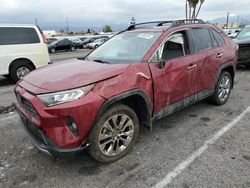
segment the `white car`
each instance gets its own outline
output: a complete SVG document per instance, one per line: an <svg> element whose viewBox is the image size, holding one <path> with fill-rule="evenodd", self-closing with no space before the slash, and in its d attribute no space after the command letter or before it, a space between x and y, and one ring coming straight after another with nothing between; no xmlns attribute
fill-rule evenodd
<svg viewBox="0 0 250 188"><path fill-rule="evenodd" d="M11 78L15 81L17 81L21 79L27 74L31 71L42 66L47 65L50 61L48 50L45 37L39 27L35 25L20 25L4 24L0 24L0 75L7 76Z"/></svg>
<svg viewBox="0 0 250 188"><path fill-rule="evenodd" d="M93 49L98 47L109 39L110 38L100 38L98 39L97 39L91 43L87 44L87 48Z"/></svg>

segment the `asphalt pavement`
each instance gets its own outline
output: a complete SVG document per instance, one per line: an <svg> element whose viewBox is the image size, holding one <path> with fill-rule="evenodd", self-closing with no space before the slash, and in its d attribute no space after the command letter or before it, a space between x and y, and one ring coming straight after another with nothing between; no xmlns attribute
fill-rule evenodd
<svg viewBox="0 0 250 188"><path fill-rule="evenodd" d="M47 155L40 152L33 146L25 132L20 126L17 114L15 112L0 114L0 187L37 187L41 188L54 187L66 188L71 187L84 188L105 187L120 188L134 187L138 188L151 187L179 187L183 188L204 187L229 187L250 188L250 106L250 70L241 69L237 71L235 86L231 94L229 101L223 106L214 106L204 101L186 108L160 120L155 122L151 131L146 128L141 128L138 140L132 152L120 160L110 164L101 164L92 159L85 151L73 156L56 158ZM0 78L0 106L9 105L15 101L15 97L13 93L14 83L5 78ZM58 57L58 59L69 58L75 55L69 52L64 54L55 54L52 59ZM85 53L80 52L81 55Z"/></svg>

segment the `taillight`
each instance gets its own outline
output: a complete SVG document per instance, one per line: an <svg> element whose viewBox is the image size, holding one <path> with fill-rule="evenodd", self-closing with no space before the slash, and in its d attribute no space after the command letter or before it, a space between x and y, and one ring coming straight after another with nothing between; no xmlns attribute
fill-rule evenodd
<svg viewBox="0 0 250 188"><path fill-rule="evenodd" d="M239 50L239 46L240 45L236 44L235 45L236 50Z"/></svg>
<svg viewBox="0 0 250 188"><path fill-rule="evenodd" d="M43 40L44 43L47 43L47 40L44 34L43 33L42 31L41 33Z"/></svg>
<svg viewBox="0 0 250 188"><path fill-rule="evenodd" d="M239 46L238 44L235 44L235 54L238 58L238 54Z"/></svg>

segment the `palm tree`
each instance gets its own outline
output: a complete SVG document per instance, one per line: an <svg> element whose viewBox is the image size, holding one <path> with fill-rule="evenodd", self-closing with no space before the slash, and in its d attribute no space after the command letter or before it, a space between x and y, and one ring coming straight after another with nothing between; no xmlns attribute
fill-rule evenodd
<svg viewBox="0 0 250 188"><path fill-rule="evenodd" d="M199 2L199 0L192 0L192 7L193 9L192 18L190 19L195 20L196 10L197 5Z"/></svg>
<svg viewBox="0 0 250 188"><path fill-rule="evenodd" d="M201 7L203 4L205 0L186 0L186 19L189 19L191 23L192 22L197 18L200 11ZM199 7L197 12L196 14L196 10L198 3L199 5ZM188 14L188 6L189 8L189 17ZM200 5L199 3L200 1Z"/></svg>
<svg viewBox="0 0 250 188"><path fill-rule="evenodd" d="M196 20L198 16L201 9L201 7L205 1L206 0L200 0L199 8L198 9L197 13L195 17Z"/></svg>
<svg viewBox="0 0 250 188"><path fill-rule="evenodd" d="M186 8L185 6L186 10L186 21L188 18L188 12L187 14L188 8L188 0L186 0Z"/></svg>

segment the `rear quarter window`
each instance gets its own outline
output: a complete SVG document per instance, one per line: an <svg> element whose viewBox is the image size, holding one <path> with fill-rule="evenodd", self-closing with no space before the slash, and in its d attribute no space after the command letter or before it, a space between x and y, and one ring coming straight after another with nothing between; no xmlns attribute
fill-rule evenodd
<svg viewBox="0 0 250 188"><path fill-rule="evenodd" d="M213 29L211 29L211 31L216 41L218 46L220 47L224 46L225 42L223 37L216 31Z"/></svg>
<svg viewBox="0 0 250 188"><path fill-rule="evenodd" d="M33 28L28 28L10 27L1 27L0 30L0 45L5 45L24 44L29 44L40 43L40 40L38 35L35 29Z"/></svg>

